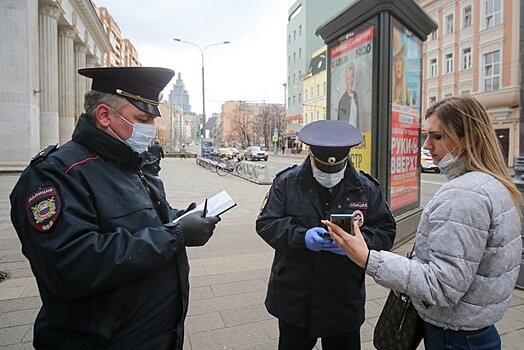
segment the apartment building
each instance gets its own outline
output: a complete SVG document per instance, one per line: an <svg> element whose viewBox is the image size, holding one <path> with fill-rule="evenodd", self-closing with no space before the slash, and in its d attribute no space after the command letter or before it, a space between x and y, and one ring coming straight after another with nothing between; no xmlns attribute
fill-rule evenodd
<svg viewBox="0 0 524 350"><path fill-rule="evenodd" d="M479 99L487 109L491 117L504 153L508 166L513 166L514 160L518 155L519 135L519 95L520 91L519 72L519 0L422 0L418 3L438 24L438 29L430 35L424 45L424 66L422 110L426 109L431 103L446 97L467 94Z"/></svg>
<svg viewBox="0 0 524 350"><path fill-rule="evenodd" d="M110 41L112 48L112 50L104 55L104 66L141 66L141 65L138 59L138 53L129 39L123 38L119 27L107 9L108 8L100 7L96 10L105 31Z"/></svg>
<svg viewBox="0 0 524 350"><path fill-rule="evenodd" d="M304 79L308 73L308 69L310 65L312 54L324 45L323 40L315 35L316 28L334 16L343 9L351 5L355 0L297 0L289 9L288 14L287 37L287 81L285 84L287 100L286 117L289 122L284 135L288 143L293 143L296 133L304 124L304 103L305 98L304 91Z"/></svg>
<svg viewBox="0 0 524 350"><path fill-rule="evenodd" d="M303 103L304 126L315 121L326 119L327 78L327 72L326 68L327 60L327 49L325 45L323 46L314 52L313 52L309 67L303 81L303 94L304 98Z"/></svg>

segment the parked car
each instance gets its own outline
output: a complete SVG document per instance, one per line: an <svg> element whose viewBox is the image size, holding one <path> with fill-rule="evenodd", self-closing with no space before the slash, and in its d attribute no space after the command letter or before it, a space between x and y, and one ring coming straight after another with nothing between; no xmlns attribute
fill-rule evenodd
<svg viewBox="0 0 524 350"><path fill-rule="evenodd" d="M260 160L264 159L266 162L268 159L268 153L260 148L259 146L250 146L245 150L244 155L244 159L253 161L256 160Z"/></svg>
<svg viewBox="0 0 524 350"><path fill-rule="evenodd" d="M231 152L233 152L234 157L239 157L240 152L237 148L233 147L228 147Z"/></svg>
<svg viewBox="0 0 524 350"><path fill-rule="evenodd" d="M231 159L232 159L235 157L233 152L228 148L227 147L223 147L218 149L217 154L220 158Z"/></svg>
<svg viewBox="0 0 524 350"><path fill-rule="evenodd" d="M421 149L421 170L423 173L426 172L436 172L436 173L440 172L438 166L433 163L433 159L429 151L422 148Z"/></svg>

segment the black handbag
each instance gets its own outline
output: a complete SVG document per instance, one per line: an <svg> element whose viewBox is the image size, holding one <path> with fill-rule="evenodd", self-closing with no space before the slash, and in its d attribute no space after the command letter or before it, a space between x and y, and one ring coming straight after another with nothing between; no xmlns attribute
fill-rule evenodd
<svg viewBox="0 0 524 350"><path fill-rule="evenodd" d="M413 305L410 299L407 295L391 290L385 303L374 330L373 344L377 350L415 350L420 343L423 337L423 322Z"/></svg>

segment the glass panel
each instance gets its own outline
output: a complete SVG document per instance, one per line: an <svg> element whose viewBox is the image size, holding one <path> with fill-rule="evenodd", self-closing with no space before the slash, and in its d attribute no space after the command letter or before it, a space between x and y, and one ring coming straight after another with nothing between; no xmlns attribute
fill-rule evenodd
<svg viewBox="0 0 524 350"><path fill-rule="evenodd" d="M371 159L372 107L373 68L375 27L367 23L340 37L329 50L331 59L330 72L330 118L347 122L353 125L362 132L364 139L360 145L351 149L351 158L356 168L371 172Z"/></svg>
<svg viewBox="0 0 524 350"><path fill-rule="evenodd" d="M390 176L390 206L395 215L403 213L416 206L420 203L420 193L419 148L421 109L421 102L420 98L422 71L422 42L408 30L399 21L393 20L393 71L391 84L392 88L391 115L391 153Z"/></svg>

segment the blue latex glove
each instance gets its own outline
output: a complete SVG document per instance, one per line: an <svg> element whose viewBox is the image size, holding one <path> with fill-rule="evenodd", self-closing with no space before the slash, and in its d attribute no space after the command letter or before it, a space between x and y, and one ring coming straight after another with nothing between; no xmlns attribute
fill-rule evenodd
<svg viewBox="0 0 524 350"><path fill-rule="evenodd" d="M329 242L331 243L324 245L322 250L330 252L335 254L342 255L346 255L346 254L337 244L332 241Z"/></svg>
<svg viewBox="0 0 524 350"><path fill-rule="evenodd" d="M323 250L324 245L331 243L331 240L326 239L321 236L328 231L322 227L313 227L306 231L305 238L305 246L310 250L315 251L319 251Z"/></svg>

